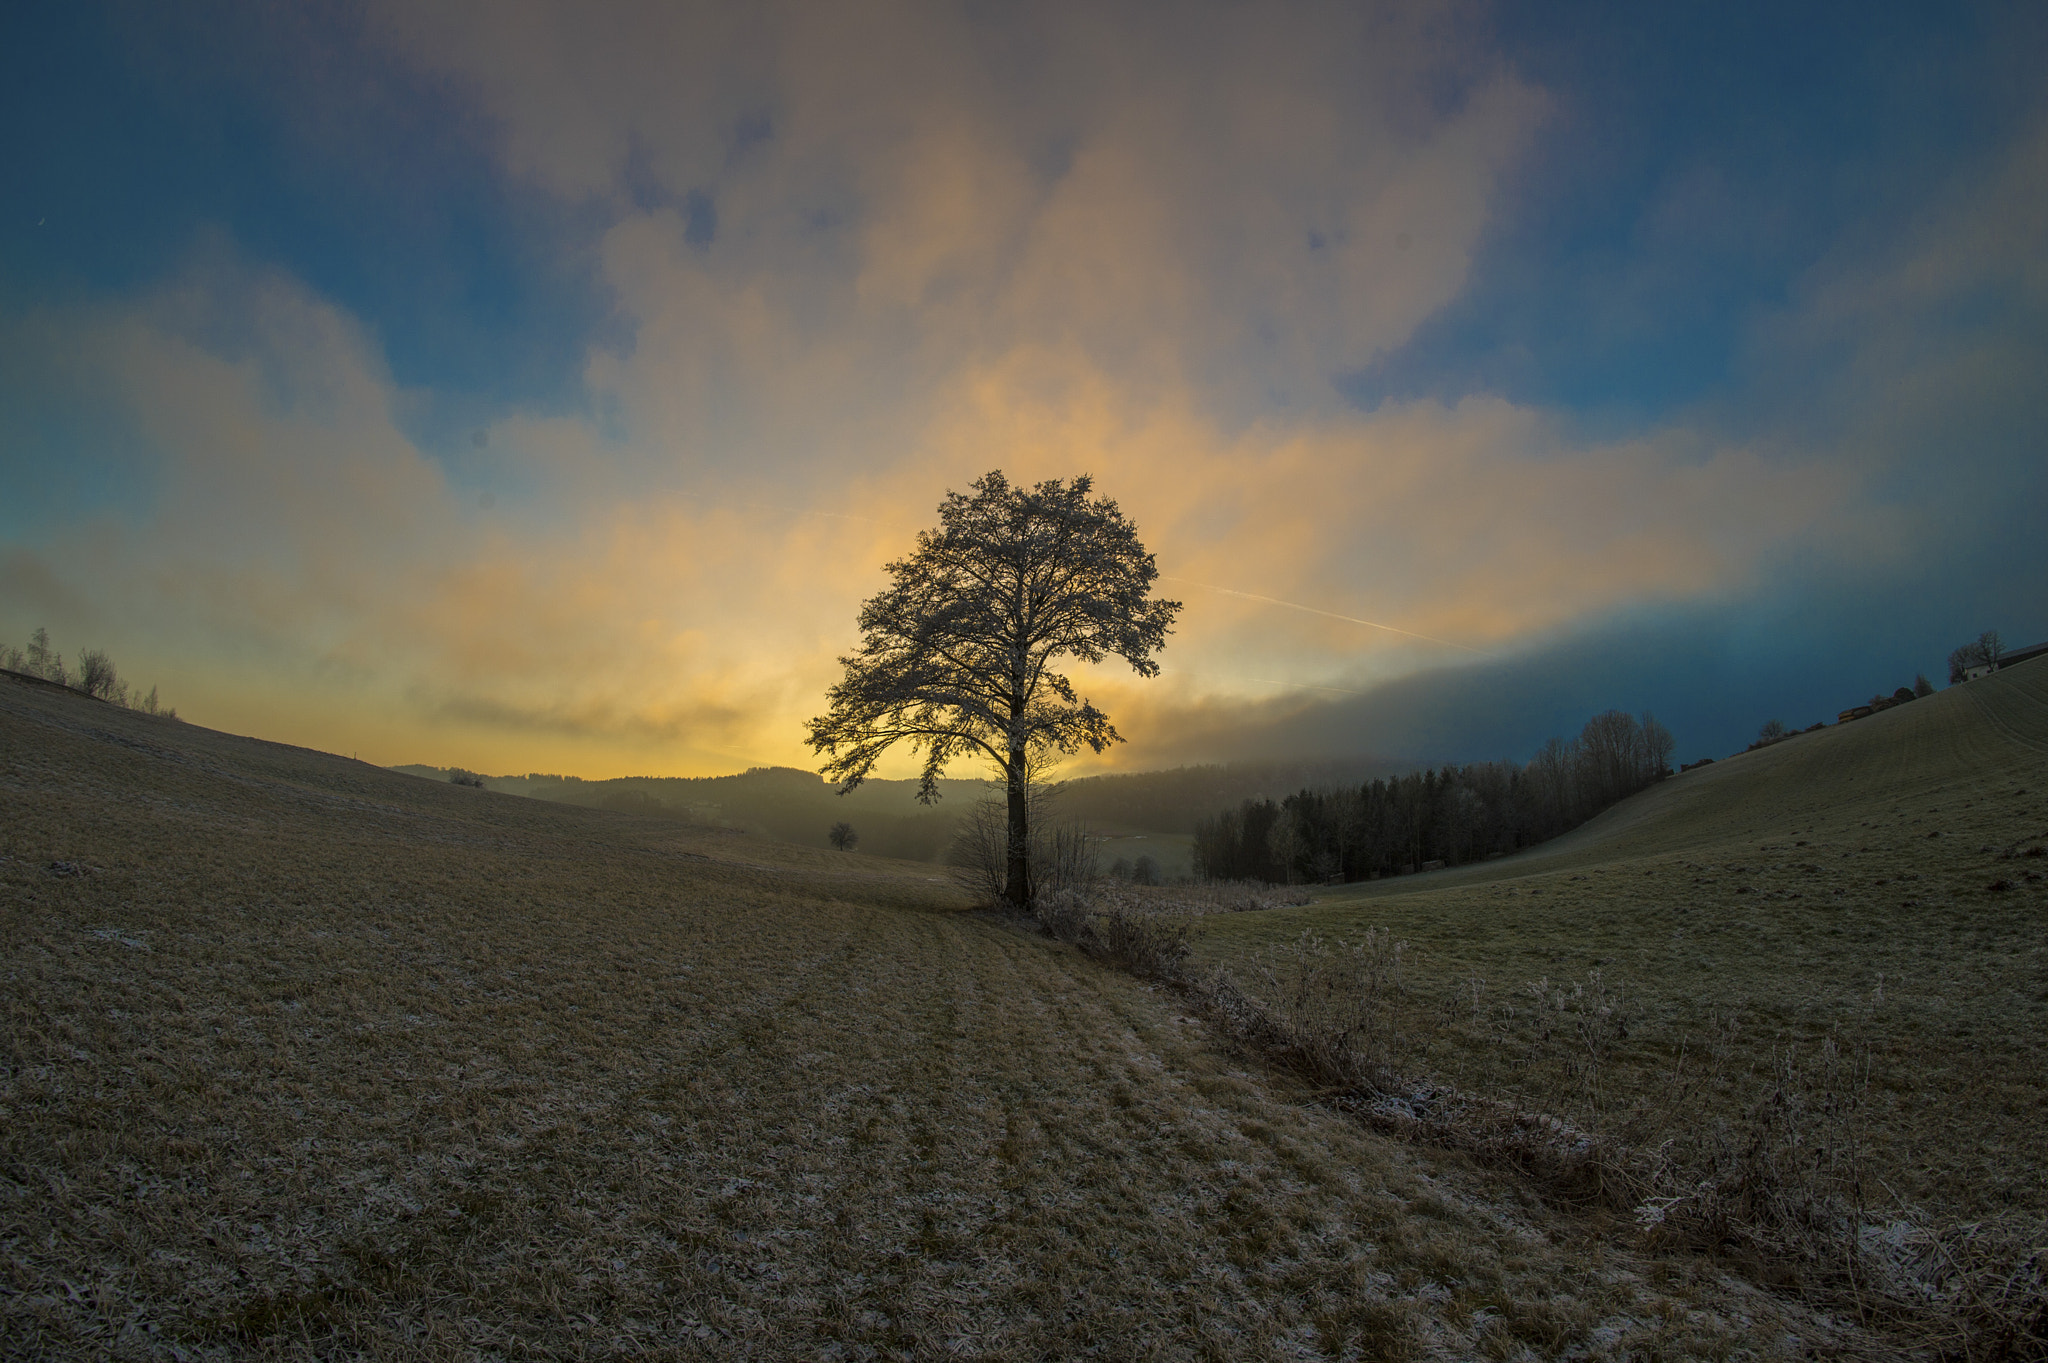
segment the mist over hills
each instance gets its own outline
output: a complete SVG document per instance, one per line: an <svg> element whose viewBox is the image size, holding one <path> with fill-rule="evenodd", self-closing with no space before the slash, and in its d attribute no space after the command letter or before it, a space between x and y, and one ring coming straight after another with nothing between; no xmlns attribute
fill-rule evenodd
<svg viewBox="0 0 2048 1363"><path fill-rule="evenodd" d="M595 780L541 773L483 777L486 790L629 813L682 818L810 846L826 847L829 828L841 820L854 823L864 852L913 860L937 860L945 854L962 814L997 788L980 779L942 779L936 805L916 802L917 781L871 779L845 797L817 773L790 767L759 767L737 774L705 778L629 777ZM1059 813L1103 830L1185 835L1192 832L1196 821L1248 798L1277 797L1302 789L1352 784L1413 769L1417 762L1358 755L1351 758L1196 765L1157 771L1089 776L1061 783L1054 798ZM446 781L452 769L410 763L391 770Z"/></svg>

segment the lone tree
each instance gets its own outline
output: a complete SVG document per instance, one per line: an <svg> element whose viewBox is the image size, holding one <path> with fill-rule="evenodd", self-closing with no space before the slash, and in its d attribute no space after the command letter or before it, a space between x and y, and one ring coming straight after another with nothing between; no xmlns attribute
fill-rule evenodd
<svg viewBox="0 0 2048 1363"><path fill-rule="evenodd" d="M1142 677L1158 674L1151 655L1163 646L1181 603L1148 597L1158 569L1113 499L1091 497L1091 477L1013 488L999 470L973 483L971 496L950 491L939 508L940 527L920 534L911 555L885 566L892 583L861 607L859 651L840 659L846 674L828 693L829 712L809 722L809 744L828 759L823 769L846 794L861 784L887 749L902 741L925 756L918 799L931 804L945 766L956 757L979 755L991 760L1003 775L1007 798L1005 900L1022 909L1032 901L1030 794L1031 776L1056 754L1103 750L1121 739L1111 723L1053 666L1065 657L1092 663L1120 656Z"/></svg>
<svg viewBox="0 0 2048 1363"><path fill-rule="evenodd" d="M840 821L833 824L828 834L828 840L834 848L843 852L851 852L859 841L857 832L848 821Z"/></svg>

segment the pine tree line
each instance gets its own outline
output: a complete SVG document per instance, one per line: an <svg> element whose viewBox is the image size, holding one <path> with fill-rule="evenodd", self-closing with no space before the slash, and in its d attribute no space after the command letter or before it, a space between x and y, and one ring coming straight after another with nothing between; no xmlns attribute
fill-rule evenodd
<svg viewBox="0 0 2048 1363"><path fill-rule="evenodd" d="M1193 851L1196 874L1211 879L1288 883L1352 881L1439 865L1458 865L1540 843L1579 825L1610 805L1668 775L1673 737L1654 717L1611 710L1590 719L1576 739L1551 739L1527 765L1507 761L1452 765L1340 788L1300 791L1280 801L1252 798L1197 824Z"/></svg>

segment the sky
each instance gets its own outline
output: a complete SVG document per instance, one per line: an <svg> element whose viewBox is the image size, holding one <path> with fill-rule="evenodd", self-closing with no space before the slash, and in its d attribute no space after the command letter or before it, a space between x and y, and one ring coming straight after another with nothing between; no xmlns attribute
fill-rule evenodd
<svg viewBox="0 0 2048 1363"><path fill-rule="evenodd" d="M817 765L802 736L856 639L855 614L948 493L999 467L1015 482L1089 474L1137 526L1182 612L1158 676L1075 669L1129 742L1070 771L1281 757L1517 758L1607 707L1656 712L1687 759L1739 749L1767 718L1803 726L1926 674L1942 684L1949 649L1989 627L2014 645L2048 638L2048 12L2038 5L664 4L368 0L367 4L20 4L0 21L0 642L101 648L193 722L377 760L613 777Z"/></svg>

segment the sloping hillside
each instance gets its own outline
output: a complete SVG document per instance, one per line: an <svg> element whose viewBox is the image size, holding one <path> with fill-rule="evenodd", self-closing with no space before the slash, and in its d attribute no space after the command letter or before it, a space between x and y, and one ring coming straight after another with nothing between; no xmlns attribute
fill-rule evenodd
<svg viewBox="0 0 2048 1363"><path fill-rule="evenodd" d="M1638 1261L1459 1164L1386 1143L1224 1055L1170 1000L1046 940L972 914L926 867L727 838L680 825L430 783L322 754L162 722L45 688L0 683L0 1353L13 1357L1112 1357L1788 1356L1843 1335L1716 1272Z"/></svg>
<svg viewBox="0 0 2048 1363"><path fill-rule="evenodd" d="M2034 784L2031 774L2048 771L2048 658L2012 668L1849 724L1811 732L1674 777L1613 807L1575 831L1517 856L1411 880L1368 882L1344 889L1367 897L1518 877L1537 871L1676 854L1828 829L1932 814L1928 802L1947 803L1958 833L1982 824L1986 836L2048 816L2048 788ZM1970 800L1976 815L1961 818L1963 800ZM2033 787L2015 795L2012 784Z"/></svg>
<svg viewBox="0 0 2048 1363"><path fill-rule="evenodd" d="M2048 1020L2048 663L2037 660L1854 723L1806 735L1667 780L1541 849L1474 866L1332 889L1310 906L1209 920L1197 944L1198 960L1245 973L1262 953L1307 931L1349 939L1377 926L1410 944L1403 966L1426 1046L1410 1063L1489 1091L1513 1091L1552 1109L1566 1104L1568 1057L1550 1072L1517 1040L1565 990L1612 991L1629 1026L1602 1068L1603 1103L1654 1098L1703 1057L1757 1082L1826 1054L1859 1065L1859 1128L1890 1196L1961 1218L2015 1210L2048 1215L2048 1084L2038 1051Z"/></svg>

